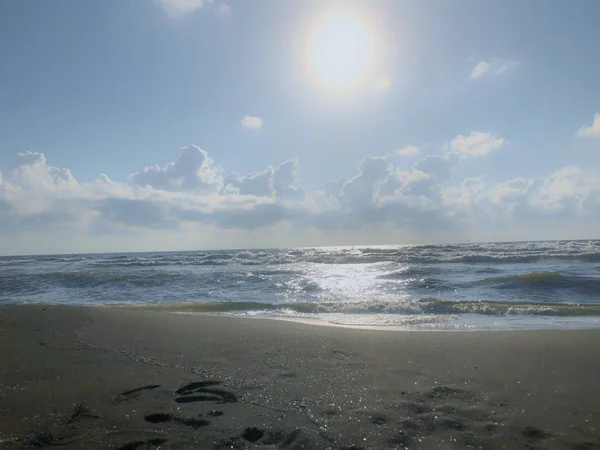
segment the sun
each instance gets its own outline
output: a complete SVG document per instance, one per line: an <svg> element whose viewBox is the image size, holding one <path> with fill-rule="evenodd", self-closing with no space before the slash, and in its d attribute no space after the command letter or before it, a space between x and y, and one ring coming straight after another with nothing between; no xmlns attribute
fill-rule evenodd
<svg viewBox="0 0 600 450"><path fill-rule="evenodd" d="M367 20L358 14L346 13L338 13L325 16L317 23L308 39L307 48L307 63L311 78L319 85L323 85L331 89L346 90L356 87L369 80L376 69L378 52L376 33L371 29Z"/></svg>

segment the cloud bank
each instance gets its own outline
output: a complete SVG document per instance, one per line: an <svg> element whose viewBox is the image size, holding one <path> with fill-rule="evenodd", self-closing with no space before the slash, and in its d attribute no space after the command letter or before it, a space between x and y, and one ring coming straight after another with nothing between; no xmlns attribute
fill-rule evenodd
<svg viewBox="0 0 600 450"><path fill-rule="evenodd" d="M459 136L452 141L452 151L423 157L410 166L396 165L393 155L366 155L346 178L324 183L322 190L309 190L298 184L301 162L295 158L272 165L257 173L220 175L208 152L195 145L182 147L173 162L147 166L130 175L126 182L116 182L103 173L91 182L80 183L69 169L52 166L43 153L29 152L18 154L16 164L0 173L0 242L6 252L65 251L107 251L210 247L284 245L307 245L372 243L381 241L402 243L435 239L467 240L488 238L509 239L506 230L529 230L552 225L557 230L593 230L600 219L600 174L596 171L566 166L542 178L515 178L491 185L481 178L456 179L456 170L465 158L480 157L493 150L500 151L506 141L487 133L473 132L468 136Z"/></svg>

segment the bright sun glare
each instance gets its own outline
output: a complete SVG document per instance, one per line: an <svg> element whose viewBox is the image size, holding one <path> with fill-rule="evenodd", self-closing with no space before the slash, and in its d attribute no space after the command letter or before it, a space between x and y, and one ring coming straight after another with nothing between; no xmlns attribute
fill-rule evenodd
<svg viewBox="0 0 600 450"><path fill-rule="evenodd" d="M368 22L358 14L332 14L323 18L317 25L308 42L308 62L311 75L317 83L334 89L345 90L356 87L372 76L375 69L377 56L377 42L374 31L370 29Z"/></svg>

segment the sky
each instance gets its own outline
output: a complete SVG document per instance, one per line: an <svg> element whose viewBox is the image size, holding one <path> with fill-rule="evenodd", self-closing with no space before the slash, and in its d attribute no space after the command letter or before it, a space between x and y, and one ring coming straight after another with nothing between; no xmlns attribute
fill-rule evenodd
<svg viewBox="0 0 600 450"><path fill-rule="evenodd" d="M339 245L416 244L455 242L600 238L600 57L598 52L600 4L597 0L564 1L478 0L369 1L297 0L105 0L101 2L20 0L0 2L0 254L83 253Z"/></svg>

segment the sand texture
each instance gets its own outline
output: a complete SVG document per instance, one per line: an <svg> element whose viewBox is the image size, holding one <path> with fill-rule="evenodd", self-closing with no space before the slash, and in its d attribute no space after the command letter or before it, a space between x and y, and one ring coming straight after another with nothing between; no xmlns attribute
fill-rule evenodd
<svg viewBox="0 0 600 450"><path fill-rule="evenodd" d="M121 309L64 307L31 305L0 308L0 448L135 449L249 448L316 449L466 449L600 449L600 331L442 332L392 332L324 327L271 320L189 315Z"/></svg>

